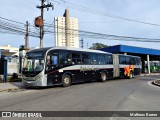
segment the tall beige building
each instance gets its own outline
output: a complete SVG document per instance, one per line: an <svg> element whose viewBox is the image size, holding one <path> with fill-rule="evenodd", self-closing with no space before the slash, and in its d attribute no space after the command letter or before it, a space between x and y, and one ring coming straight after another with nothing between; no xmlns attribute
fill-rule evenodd
<svg viewBox="0 0 160 120"><path fill-rule="evenodd" d="M63 17L55 17L54 20L55 36L55 45L58 46L65 46L70 47L79 48L79 44L78 31L78 19L76 18L70 18L69 16L69 12L70 11L66 10Z"/></svg>

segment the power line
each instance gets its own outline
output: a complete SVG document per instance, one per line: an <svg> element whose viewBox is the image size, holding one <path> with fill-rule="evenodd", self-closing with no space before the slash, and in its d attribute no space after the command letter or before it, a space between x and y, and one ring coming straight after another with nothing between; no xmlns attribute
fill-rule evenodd
<svg viewBox="0 0 160 120"><path fill-rule="evenodd" d="M1 17L0 18L4 20L5 20L16 23L24 25L26 24L19 22L8 19Z"/></svg>
<svg viewBox="0 0 160 120"><path fill-rule="evenodd" d="M82 37L90 38L99 39L108 39L115 40L126 41L130 41L145 42L160 42L160 39L150 38L133 37L127 36L121 36L115 35L105 34L92 32L80 30L69 29L71 33L72 32L75 32L71 34L70 32L70 34L79 37L77 36ZM55 31L47 31L46 34L51 34L55 33ZM61 35L62 33L64 36L65 32L60 32L57 33ZM58 27L58 29L60 29L60 31L62 30L61 29L65 29L64 30L66 29L62 27Z"/></svg>
<svg viewBox="0 0 160 120"><path fill-rule="evenodd" d="M87 31L82 30L68 29L73 32L75 32L71 34L78 37L88 38L101 39L111 40L128 41L145 42L160 42L160 39L150 38L131 37L127 36L122 36L106 34L99 33ZM25 35L26 33L24 25L22 28L22 26L18 26L15 24L8 22L0 20L0 33L21 35ZM45 32L47 34L52 34L52 36L55 32L53 28L53 30L49 30L48 28L52 27L52 28L54 27L49 25L53 25L51 24L45 23L47 26L48 24L47 29ZM39 37L37 32L33 31L29 31L29 36L35 37ZM57 28L60 29L64 29L64 30L67 28L59 27ZM66 34L62 32L61 32L58 34ZM14 21L17 23L20 23L18 22Z"/></svg>
<svg viewBox="0 0 160 120"><path fill-rule="evenodd" d="M3 17L3 20L0 20L0 29L2 33L2 29L4 32L9 32L10 34L14 34L25 35L26 31L25 30L25 26L24 25L22 26L19 25L21 23L14 21L15 22L13 23L12 24L13 21L9 22L11 20L7 19L4 19ZM30 31L29 34L30 36L35 37L39 37L35 34L38 34L34 31ZM19 24L17 25L18 24L14 24L17 23ZM3 21L4 20L6 21Z"/></svg>
<svg viewBox="0 0 160 120"><path fill-rule="evenodd" d="M127 18L120 16L115 15L108 13L104 12L89 8L84 6L78 5L74 3L66 1L64 2L60 2L62 3L58 2L61 3L57 5L59 5L67 7L66 3L67 5L67 3L71 5L70 6L71 8L87 12L94 14L96 14L109 17L119 19L126 21L139 23L144 24L155 26L159 26L158 27L160 26L159 24L152 23L141 21L134 19ZM56 0L52 0L50 1L57 2Z"/></svg>
<svg viewBox="0 0 160 120"><path fill-rule="evenodd" d="M44 35L48 30L49 32L49 30L51 27L50 25L53 25L54 22L54 20L51 24L45 25L43 26L47 26L46 30L44 30ZM52 27L53 28L53 26Z"/></svg>

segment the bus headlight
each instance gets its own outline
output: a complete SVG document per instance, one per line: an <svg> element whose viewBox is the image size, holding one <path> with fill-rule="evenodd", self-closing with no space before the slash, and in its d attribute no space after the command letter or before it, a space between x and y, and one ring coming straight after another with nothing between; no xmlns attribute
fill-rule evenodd
<svg viewBox="0 0 160 120"><path fill-rule="evenodd" d="M43 78L43 76L40 76L36 78L37 81L41 81Z"/></svg>
<svg viewBox="0 0 160 120"><path fill-rule="evenodd" d="M35 78L37 82L38 81L41 81L46 80L46 76L44 74L43 76L39 76Z"/></svg>

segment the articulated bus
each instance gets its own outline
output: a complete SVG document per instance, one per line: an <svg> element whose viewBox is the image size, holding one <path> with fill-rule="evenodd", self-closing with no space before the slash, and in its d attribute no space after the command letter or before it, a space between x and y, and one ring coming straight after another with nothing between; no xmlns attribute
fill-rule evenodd
<svg viewBox="0 0 160 120"><path fill-rule="evenodd" d="M46 86L61 85L65 87L66 87L74 83L89 81L97 80L106 81L106 80L118 77L126 77L131 78L137 75L140 75L141 71L141 61L140 57L125 55L113 54L97 50L80 49L63 47L56 47L50 48L52 47L48 48L44 48L32 50L27 52L25 57L24 60L22 72L22 76L23 84L27 87L37 87Z"/></svg>

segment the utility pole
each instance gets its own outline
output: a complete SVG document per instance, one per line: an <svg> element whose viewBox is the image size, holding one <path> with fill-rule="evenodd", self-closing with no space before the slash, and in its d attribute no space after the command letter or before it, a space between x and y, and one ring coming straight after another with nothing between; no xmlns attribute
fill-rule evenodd
<svg viewBox="0 0 160 120"><path fill-rule="evenodd" d="M29 48L29 43L28 38L29 34L28 30L29 24L27 20L26 22L26 30L25 43L25 50L27 51Z"/></svg>
<svg viewBox="0 0 160 120"><path fill-rule="evenodd" d="M41 9L41 17L44 22L44 18L43 20L44 16L44 8L47 8L47 12L49 9L49 7L52 7L52 11L54 9L52 3L49 3L49 1L46 5L43 3L47 1L45 0L41 0L41 6L37 6L37 8ZM43 43L44 29L44 25L43 23L40 27L39 25L40 29L40 48L43 48Z"/></svg>
<svg viewBox="0 0 160 120"><path fill-rule="evenodd" d="M43 48L43 38L44 30L44 26L43 24L40 28L40 48ZM41 15L43 21L44 13L44 7L41 7ZM44 0L41 0L41 6L44 6Z"/></svg>
<svg viewBox="0 0 160 120"><path fill-rule="evenodd" d="M83 38L82 37L80 41L81 47L82 48L83 48L83 44L84 44Z"/></svg>

